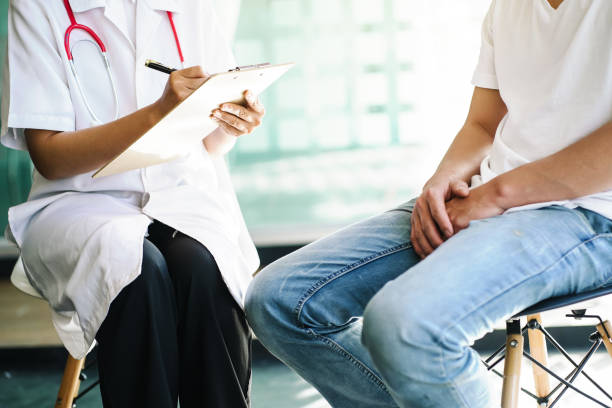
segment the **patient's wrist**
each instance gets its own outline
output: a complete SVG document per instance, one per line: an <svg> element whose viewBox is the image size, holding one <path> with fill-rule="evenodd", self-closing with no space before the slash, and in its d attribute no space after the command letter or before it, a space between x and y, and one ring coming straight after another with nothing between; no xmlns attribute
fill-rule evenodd
<svg viewBox="0 0 612 408"><path fill-rule="evenodd" d="M502 175L492 179L483 186L487 188L492 201L498 207L504 210L517 206L514 202L517 201L518 193L516 186L515 187L509 178Z"/></svg>

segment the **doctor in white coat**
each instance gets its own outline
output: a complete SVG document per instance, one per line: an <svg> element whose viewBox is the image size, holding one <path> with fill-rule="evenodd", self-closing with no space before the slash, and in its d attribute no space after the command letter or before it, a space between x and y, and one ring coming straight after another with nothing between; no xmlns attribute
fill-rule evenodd
<svg viewBox="0 0 612 408"><path fill-rule="evenodd" d="M203 143L183 158L168 163L97 179L91 177L94 171L125 149L204 82L208 73L224 71L236 65L211 1L161 0L12 0L9 8L8 56L4 70L1 142L11 148L28 150L36 168L28 202L9 209L8 237L19 246L29 280L51 305L56 330L72 356L82 358L95 338L99 343L99 367L104 407L176 407L178 398L182 407L245 407L249 405L250 359L250 334L242 308L244 293L259 262L232 189L223 157L239 136L250 132L260 124L265 111L259 101L246 92L247 107L226 103L212 113L220 127L210 135L202 135ZM143 62L151 58L176 67L189 66L168 75L146 68ZM167 134L169 145L174 135Z"/></svg>

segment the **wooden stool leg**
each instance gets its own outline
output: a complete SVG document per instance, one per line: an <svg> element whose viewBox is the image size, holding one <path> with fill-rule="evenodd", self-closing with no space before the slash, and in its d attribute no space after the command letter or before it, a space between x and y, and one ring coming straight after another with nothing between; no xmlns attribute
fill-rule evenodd
<svg viewBox="0 0 612 408"><path fill-rule="evenodd" d="M536 361L547 367L547 350L545 337L541 331L536 329L528 329L529 351ZM537 397L546 397L550 392L550 385L548 373L547 373L535 364L532 364L534 379L536 394ZM527 321L529 322L535 320L541 325L542 321L539 313L534 315L527 315ZM538 407L544 407L548 406L548 403L538 404Z"/></svg>
<svg viewBox="0 0 612 408"><path fill-rule="evenodd" d="M518 318L507 322L507 335L503 385L502 392L502 408L518 408L520 385L520 373L524 342L521 332L520 321Z"/></svg>
<svg viewBox="0 0 612 408"><path fill-rule="evenodd" d="M604 330L602 324L596 325L596 327L603 340L603 342L607 350L611 357L612 357L612 343L609 337L607 336L606 335ZM612 324L607 319L603 324L605 327L609 335L612 336Z"/></svg>
<svg viewBox="0 0 612 408"><path fill-rule="evenodd" d="M78 360L69 355L67 360L61 384L55 404L55 408L72 408L73 400L78 394L80 382L80 374L85 362L85 358Z"/></svg>

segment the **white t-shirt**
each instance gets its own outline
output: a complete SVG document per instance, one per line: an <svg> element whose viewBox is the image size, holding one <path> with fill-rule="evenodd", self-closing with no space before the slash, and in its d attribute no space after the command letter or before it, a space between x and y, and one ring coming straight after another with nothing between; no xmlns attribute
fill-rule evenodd
<svg viewBox="0 0 612 408"><path fill-rule="evenodd" d="M473 85L484 88L498 89L509 111L498 127L490 155L482 163L480 177L474 177L473 186L486 182L498 175L522 165L553 154L576 142L612 120L612 0L564 0L556 10L545 0L494 0L483 24L481 53L472 81ZM579 206L612 218L612 190L572 200L555 203L573 208ZM543 207L554 203L538 203L517 208L523 209Z"/></svg>

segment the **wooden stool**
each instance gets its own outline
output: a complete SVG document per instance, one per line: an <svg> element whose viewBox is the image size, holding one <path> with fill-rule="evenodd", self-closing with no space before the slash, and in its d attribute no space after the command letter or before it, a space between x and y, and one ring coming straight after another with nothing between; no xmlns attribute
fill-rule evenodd
<svg viewBox="0 0 612 408"><path fill-rule="evenodd" d="M94 382L79 394L80 382L86 379L86 375L82 372L85 364L85 358L78 360L74 359L72 356L68 355L67 361L59 390L54 407L57 408L72 408L76 406L75 401L84 395L99 384L99 381ZM34 287L32 287L25 273L21 258L19 258L16 263L11 275L11 282L16 288L29 295L41 299L43 298ZM88 353L92 351L95 346L94 342Z"/></svg>
<svg viewBox="0 0 612 408"><path fill-rule="evenodd" d="M495 351L484 363L488 369L503 377L502 398L502 408L518 408L519 390L535 399L538 407L554 407L567 390L571 389L588 399L603 407L611 407L576 387L573 383L578 376L582 374L603 394L612 402L612 397L584 371L585 366L592 356L603 343L612 358L612 326L609 321L604 321L600 316L587 314L585 309L576 309L565 316L577 319L594 319L598 322L595 326L596 331L590 335L589 339L593 344L581 361L575 362L566 351L550 334L542 324L540 313L546 311L556 309L599 297L612 293L612 284L595 290L575 295L563 296L549 299L532 306L517 314L507 321L506 334L506 343ZM547 367L547 341L565 357L574 367L568 375L562 376L555 373ZM535 394L520 387L521 360L523 356L532 362L535 387ZM505 359L503 375L494 369L496 365ZM549 378L554 377L560 383L551 390ZM527 332L529 352L524 351L524 336ZM521 319L525 315L528 323L521 327ZM505 354L492 361L504 351Z"/></svg>

